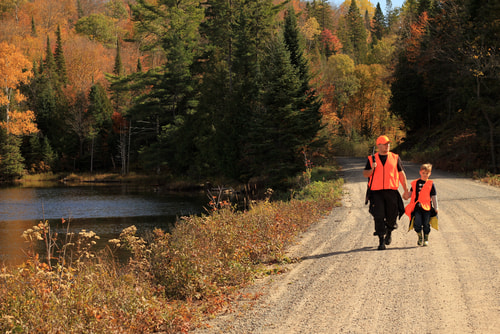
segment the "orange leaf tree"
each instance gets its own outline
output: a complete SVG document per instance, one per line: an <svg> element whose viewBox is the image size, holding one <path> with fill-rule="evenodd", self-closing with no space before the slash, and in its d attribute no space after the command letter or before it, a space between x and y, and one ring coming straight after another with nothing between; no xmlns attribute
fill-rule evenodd
<svg viewBox="0 0 500 334"><path fill-rule="evenodd" d="M2 41L0 44L0 108L4 109L5 113L2 117L0 124L2 128L6 129L7 133L17 135L28 134L38 132L34 121L34 112L28 111L15 110L25 98L17 88L19 84L27 82L31 76L31 69L32 65L27 58L12 45Z"/></svg>

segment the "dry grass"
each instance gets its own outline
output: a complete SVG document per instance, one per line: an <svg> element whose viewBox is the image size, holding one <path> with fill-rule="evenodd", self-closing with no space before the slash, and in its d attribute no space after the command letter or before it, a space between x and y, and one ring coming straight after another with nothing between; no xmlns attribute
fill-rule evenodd
<svg viewBox="0 0 500 334"><path fill-rule="evenodd" d="M286 246L300 233L331 210L333 206L338 205L342 186L342 180L331 181L314 182L295 194L293 200L272 202L266 201L256 203L249 211L241 212L233 210L230 203L208 215L184 217L170 234L158 229L146 239L137 236L133 226L122 231L119 239L112 240L108 249L96 253L92 249L94 235L88 232L74 236L58 249L56 240L58 236L50 232L50 227L44 224L24 233L29 243L40 242L52 248L43 254L32 253L24 265L14 268L3 268L0 277L0 332L24 333L147 333L156 332L173 333L186 332L194 327L206 316L226 308L239 289L264 272L264 267L289 261L285 255ZM130 262L120 265L114 259L112 249L126 248L130 253Z"/></svg>

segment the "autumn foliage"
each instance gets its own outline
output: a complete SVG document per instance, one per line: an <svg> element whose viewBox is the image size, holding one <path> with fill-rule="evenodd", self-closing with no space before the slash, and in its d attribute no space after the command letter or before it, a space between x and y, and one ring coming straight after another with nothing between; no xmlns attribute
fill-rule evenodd
<svg viewBox="0 0 500 334"><path fill-rule="evenodd" d="M5 42L0 42L0 107L5 106L6 114L0 124L2 128L6 129L9 134L20 135L33 133L37 131L36 125L34 121L35 117L33 111L28 110L24 111L18 110L19 106L26 98L19 92L18 87L21 84L26 84L32 75L31 70L32 65L28 60L16 47Z"/></svg>
<svg viewBox="0 0 500 334"><path fill-rule="evenodd" d="M94 245L98 237L91 230L58 235L47 222L41 222L22 233L28 245L28 261L17 268L2 268L0 272L0 332L54 333L185 333L201 325L203 320L228 309L235 298L255 298L259 295L241 295L238 289L250 283L256 277L282 272L286 264L295 260L287 257L286 248L299 234L338 205L342 187L342 180L331 179L333 172L323 169L321 178L327 177L329 181L315 181L303 189L297 191L296 198L289 202L276 201L255 203L250 211L235 211L231 205L208 215L184 217L170 233L157 229L148 238L138 235L134 225L124 229L118 238L110 240L108 250L102 251L96 250ZM118 251L125 252L129 260L119 264L114 258ZM63 220L63 228L72 222ZM313 172L315 180L321 176Z"/></svg>

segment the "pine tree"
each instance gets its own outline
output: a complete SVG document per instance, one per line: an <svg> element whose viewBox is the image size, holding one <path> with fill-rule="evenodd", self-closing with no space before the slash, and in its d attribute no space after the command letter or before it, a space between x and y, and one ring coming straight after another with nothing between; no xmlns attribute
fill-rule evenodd
<svg viewBox="0 0 500 334"><path fill-rule="evenodd" d="M198 28L203 18L202 11L198 1L192 0L177 3L168 1L158 5L150 5L148 1L138 0L137 5L133 7L134 17L137 21L139 37L142 32L156 35L156 43L146 46L150 48L161 47L167 62L161 66L144 73L136 73L132 76L142 86L146 85L151 87L148 93L138 98L137 103L130 111L130 119L152 124L156 132L152 132L153 139L148 142L142 153L152 158L148 167L155 167L158 172L161 165L168 164L171 169L185 171L185 167L189 162L191 146L187 145L193 139L184 136L183 127L186 126L187 115L196 112L198 86L198 79L193 76L192 69L199 52L199 39ZM182 146L189 147L189 150L181 150ZM174 141L181 147L171 145ZM161 138L161 142L156 142L156 138ZM165 154L159 154L159 150ZM142 19L147 16L147 20Z"/></svg>
<svg viewBox="0 0 500 334"><path fill-rule="evenodd" d="M46 76L55 84L59 79L58 75L57 74L57 67L50 43L50 39L48 35L47 38L47 42L45 55L45 59L43 65L43 70Z"/></svg>
<svg viewBox="0 0 500 334"><path fill-rule="evenodd" d="M326 29L333 31L335 30L335 23L333 19L334 14L329 4L329 0L313 0L312 2L308 1L306 3L306 9L309 17L314 17L320 25L320 30L322 31Z"/></svg>
<svg viewBox="0 0 500 334"><path fill-rule="evenodd" d="M136 72L142 72L143 70L141 60L139 57L137 61Z"/></svg>
<svg viewBox="0 0 500 334"><path fill-rule="evenodd" d="M40 130L44 136L47 136L52 146L57 154L69 154L73 150L74 138L73 134L68 130L67 123L68 111L69 109L67 99L63 92L60 78L55 58L51 46L49 37L47 37L47 43L45 55L45 59L40 63L39 70L32 79L28 93L31 108L35 113L37 123Z"/></svg>
<svg viewBox="0 0 500 334"><path fill-rule="evenodd" d="M234 73L235 77L234 86L233 102L227 116L224 120L224 129L231 139L226 151L237 164L239 178L244 181L254 176L248 169L249 164L246 160L246 153L243 148L250 141L248 124L255 114L260 112L263 82L267 80L263 75L262 70L267 44L271 40L272 32L275 22L275 18L280 7L274 6L271 0L253 2L244 2L236 15L235 36L235 48Z"/></svg>
<svg viewBox="0 0 500 334"><path fill-rule="evenodd" d="M200 87L200 102L198 109L196 122L198 123L199 132L195 139L198 150L195 163L202 172L206 172L238 176L238 169L234 161L238 161L239 151L236 141L237 134L231 124L232 110L238 110L237 101L234 97L235 90L234 86L235 74L234 70L236 30L236 16L243 1L237 0L208 0L205 12L205 19L200 26L200 32L202 37L207 40L210 47L205 49L203 56L203 61L197 71L203 74L203 81Z"/></svg>
<svg viewBox="0 0 500 334"><path fill-rule="evenodd" d="M268 180L272 186L283 185L288 177L295 175L302 167L300 151L303 144L300 134L302 130L302 121L300 112L297 108L298 104L298 97L301 87L298 71L291 63L290 54L286 49L285 44L282 38L276 37L270 44L262 63L263 79L261 101L254 111L249 120L248 142L245 146L246 154L244 158L252 174L261 176Z"/></svg>
<svg viewBox="0 0 500 334"><path fill-rule="evenodd" d="M56 70L58 74L59 79L62 85L65 86L68 82L65 59L63 51L61 32L61 31L59 24L56 33L56 47L54 53L54 58L56 66Z"/></svg>
<svg viewBox="0 0 500 334"><path fill-rule="evenodd" d="M20 150L21 140L16 136L8 135L4 130L0 129L0 138L3 145L0 145L0 179L4 181L11 181L22 176L24 167L24 159L22 155Z"/></svg>
<svg viewBox="0 0 500 334"><path fill-rule="evenodd" d="M113 109L106 92L105 88L99 83L95 83L90 90L88 99L89 101L88 113L92 116L94 122L99 129L106 125L110 131L111 122L111 118L113 111Z"/></svg>
<svg viewBox="0 0 500 334"><path fill-rule="evenodd" d="M102 160L107 158L110 154L110 152L105 152L107 147L111 146L113 143L105 141L110 139L110 135L112 131L112 118L113 108L104 87L100 83L96 83L91 87L88 98L89 102L89 106L87 111L89 115L89 121L91 129L89 132L89 136L91 141L91 158L90 171L92 172L94 168L94 155L95 151L101 149Z"/></svg>
<svg viewBox="0 0 500 334"><path fill-rule="evenodd" d="M301 126L301 130L297 135L301 138L303 147L310 145L321 127L321 114L320 112L321 102L317 95L316 90L311 87L310 83L311 79L308 62L304 54L304 47L300 37L295 13L292 7L285 16L284 37L285 45L290 54L290 61L297 71L301 87L297 94L297 110L300 110Z"/></svg>
<svg viewBox="0 0 500 334"><path fill-rule="evenodd" d="M32 15L31 24L31 36L36 37L37 37L37 32L35 23L34 18Z"/></svg>
<svg viewBox="0 0 500 334"><path fill-rule="evenodd" d="M113 70L113 74L116 76L121 76L125 74L124 71L123 62L122 64L121 54L120 43L121 42L117 41L116 46L116 52L114 65Z"/></svg>
<svg viewBox="0 0 500 334"><path fill-rule="evenodd" d="M352 44L352 48L353 56L357 63L363 63L365 60L367 52L367 32L365 28L363 17L361 15L358 7L355 0L352 0L346 18L348 38Z"/></svg>
<svg viewBox="0 0 500 334"><path fill-rule="evenodd" d="M83 7L81 1L82 0L77 0L77 9L78 19L80 19L85 16L83 9Z"/></svg>
<svg viewBox="0 0 500 334"><path fill-rule="evenodd" d="M377 3L377 6L374 15L373 19L372 34L372 41L373 45L376 45L378 41L380 41L384 35L386 29L385 24L385 18L380 6L380 3Z"/></svg>

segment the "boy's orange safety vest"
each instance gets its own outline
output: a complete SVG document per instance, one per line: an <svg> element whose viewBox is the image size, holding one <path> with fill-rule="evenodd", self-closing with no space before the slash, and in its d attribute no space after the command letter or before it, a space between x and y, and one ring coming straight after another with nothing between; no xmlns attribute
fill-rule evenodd
<svg viewBox="0 0 500 334"><path fill-rule="evenodd" d="M421 189L419 193L419 197L418 201L415 201L416 195L416 186L418 180L414 180L411 184L413 190L412 192L411 199L410 203L406 206L405 210L405 214L411 219L411 215L414 210L416 203L420 203L422 208L426 211L431 210L431 197L430 195L432 188L433 181L427 180Z"/></svg>
<svg viewBox="0 0 500 334"><path fill-rule="evenodd" d="M374 171L374 172L370 178L371 185L370 189L374 191L377 190L385 190L389 189L393 190L397 190L399 186L399 173L397 167L398 159L398 155L388 151L387 159L384 165L380 159L379 153L375 153L375 159L377 166ZM373 163L370 155L369 159L370 163L373 169Z"/></svg>

